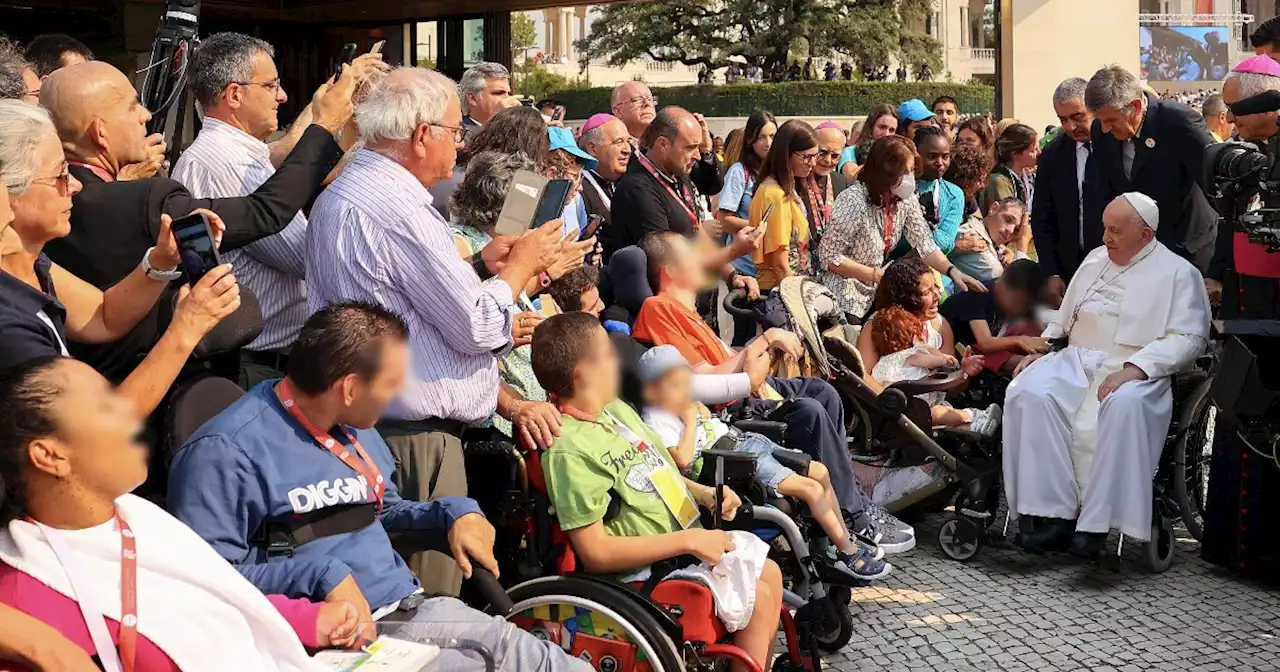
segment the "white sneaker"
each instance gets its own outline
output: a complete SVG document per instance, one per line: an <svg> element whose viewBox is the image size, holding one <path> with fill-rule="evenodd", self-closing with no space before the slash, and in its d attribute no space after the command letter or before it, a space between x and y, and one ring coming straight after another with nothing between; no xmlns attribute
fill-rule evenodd
<svg viewBox="0 0 1280 672"><path fill-rule="evenodd" d="M993 436L1000 426L1002 415L1002 408L997 404L991 404L987 409L969 409L971 420L968 426L969 430L983 435L988 437Z"/></svg>

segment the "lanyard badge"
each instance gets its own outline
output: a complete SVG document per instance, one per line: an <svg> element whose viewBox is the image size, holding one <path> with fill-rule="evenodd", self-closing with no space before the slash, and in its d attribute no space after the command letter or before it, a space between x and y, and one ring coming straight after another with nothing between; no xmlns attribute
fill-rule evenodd
<svg viewBox="0 0 1280 672"><path fill-rule="evenodd" d="M353 470L363 477L372 488L377 504L377 515L380 516L386 485L383 477L377 466L354 435L343 426L342 430L351 444L351 449L341 446L337 440L319 428L297 407L291 388L287 380L281 380L276 389L277 396L285 409L313 438L315 442L326 449Z"/></svg>

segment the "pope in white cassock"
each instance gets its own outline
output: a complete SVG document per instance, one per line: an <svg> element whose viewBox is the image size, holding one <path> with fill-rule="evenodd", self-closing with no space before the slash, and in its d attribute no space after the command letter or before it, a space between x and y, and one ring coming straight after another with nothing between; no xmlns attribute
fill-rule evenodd
<svg viewBox="0 0 1280 672"><path fill-rule="evenodd" d="M1207 348L1211 304L1197 268L1154 239L1160 213L1155 202L1142 193L1124 193L1109 204L1103 215L1104 247L1090 251L1071 281L1057 316L1043 331L1044 339L1068 339L1066 348L1043 356L1028 357L1019 365L1006 396L1003 469L1008 507L1020 515L1035 517L1035 531L1024 536L1024 547L1034 551L1065 550L1082 557L1098 557L1108 532L1113 529L1140 540L1149 540L1152 521L1152 483L1172 415L1171 375L1194 362Z"/></svg>

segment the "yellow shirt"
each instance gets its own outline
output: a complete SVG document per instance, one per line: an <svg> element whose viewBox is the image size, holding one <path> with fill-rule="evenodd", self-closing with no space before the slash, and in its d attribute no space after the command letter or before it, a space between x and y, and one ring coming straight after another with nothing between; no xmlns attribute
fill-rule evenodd
<svg viewBox="0 0 1280 672"><path fill-rule="evenodd" d="M759 269L759 286L762 291L771 290L779 284L780 279L775 271L765 265L766 255L783 249L786 253L787 262L793 274L802 274L807 262L809 234L809 225L803 206L798 198L788 195L776 181L769 179L757 187L749 208L749 220L751 227L760 224L765 212L772 206L768 219L764 223L766 227L762 242L752 253L753 260Z"/></svg>

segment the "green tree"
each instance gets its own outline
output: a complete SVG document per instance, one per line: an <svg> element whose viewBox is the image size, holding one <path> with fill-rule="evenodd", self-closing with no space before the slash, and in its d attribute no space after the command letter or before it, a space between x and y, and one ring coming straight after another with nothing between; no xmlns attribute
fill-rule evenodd
<svg viewBox="0 0 1280 672"><path fill-rule="evenodd" d="M522 96L527 96L536 101L551 97L556 92L574 89L589 87L589 81L585 78L570 78L551 71L544 67L535 63L531 60L527 60L516 67L513 73L513 87L516 93Z"/></svg>
<svg viewBox="0 0 1280 672"><path fill-rule="evenodd" d="M787 62L794 50L816 57L847 56L864 66L885 64L893 57L938 61L939 43L923 33L924 17L933 10L933 0L653 0L603 5L588 37L577 44L593 58L616 66L641 58L718 68L727 65L732 55L762 60L766 68L777 62Z"/></svg>
<svg viewBox="0 0 1280 672"><path fill-rule="evenodd" d="M513 62L519 62L528 50L536 45L536 28L534 22L525 12L511 12L511 45Z"/></svg>

